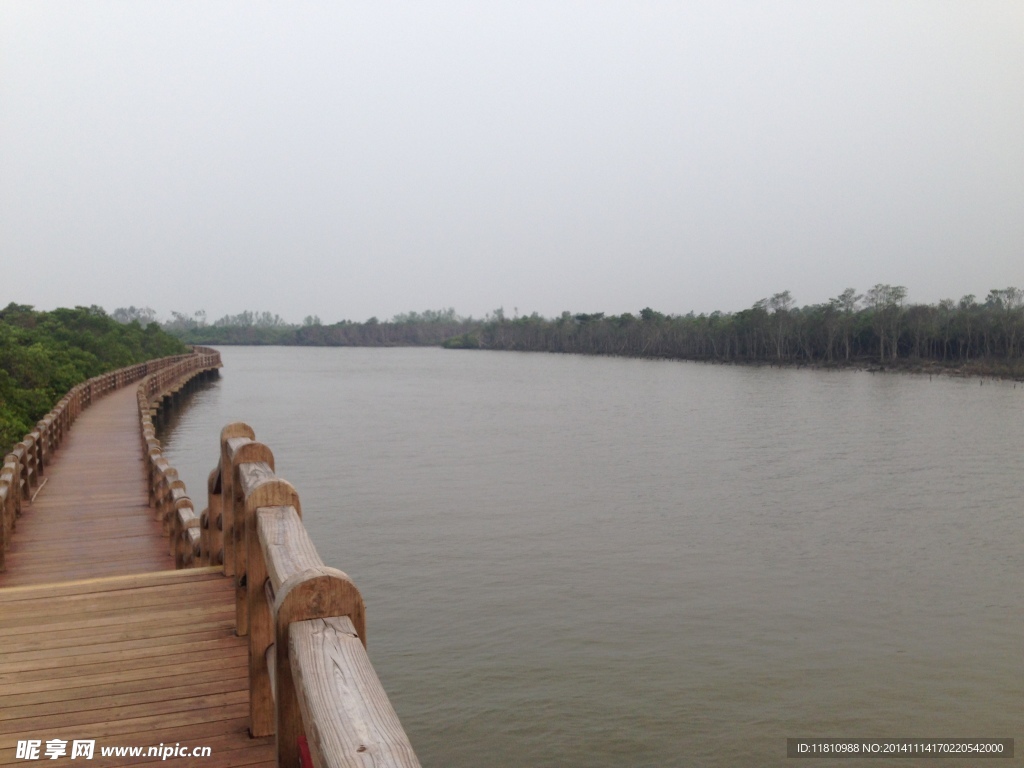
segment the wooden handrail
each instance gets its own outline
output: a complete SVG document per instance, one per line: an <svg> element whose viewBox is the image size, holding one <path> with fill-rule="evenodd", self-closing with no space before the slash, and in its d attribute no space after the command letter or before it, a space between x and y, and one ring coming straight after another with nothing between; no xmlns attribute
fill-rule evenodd
<svg viewBox="0 0 1024 768"><path fill-rule="evenodd" d="M201 540L200 551L201 566L224 565L223 552L223 521L221 507L221 496L220 469L218 465L209 475L207 485L208 505L200 515L200 536Z"/></svg>
<svg viewBox="0 0 1024 768"><path fill-rule="evenodd" d="M203 559L202 544L200 532L201 518L197 515L184 483L164 456L154 421L163 406L170 401L195 378L221 367L220 355L216 350L203 347L193 347L193 354L168 359L166 364L144 375L139 384L137 392L141 438L147 466L149 499L156 519L161 523L163 533L169 537L168 548L177 568L199 566Z"/></svg>
<svg viewBox="0 0 1024 768"><path fill-rule="evenodd" d="M294 622L289 627L289 652L302 719L307 725L308 742L315 764L325 766L401 766L409 768L420 764L376 674L350 619L345 616ZM330 723L339 717L344 720L342 727L330 727ZM339 669L346 672L339 684L336 674Z"/></svg>
<svg viewBox="0 0 1024 768"><path fill-rule="evenodd" d="M237 633L249 636L250 732L254 737L275 734L279 766L299 766L299 737L305 735L316 766L386 766L419 767L419 762L367 656L364 600L353 582L344 572L325 566L301 520L301 504L296 488L274 474L274 456L268 447L256 441L252 428L237 422L221 430L220 461L208 479L209 503L201 518L200 549L213 545L215 529L223 534L223 559L226 574L230 562L235 582ZM192 537L195 528L186 512L177 516L182 530ZM218 557L211 551L196 563L213 562Z"/></svg>
<svg viewBox="0 0 1024 768"><path fill-rule="evenodd" d="M200 519L196 514L192 505L188 504L180 507L176 510L170 538L171 553L175 560L175 568L180 569L192 564L199 565L201 556Z"/></svg>
<svg viewBox="0 0 1024 768"><path fill-rule="evenodd" d="M17 517L21 516L22 490L20 479L20 471L17 459L13 454L9 454L5 457L3 466L0 470L0 513L2 517L0 521L0 570L6 570L5 553L15 526Z"/></svg>
<svg viewBox="0 0 1024 768"><path fill-rule="evenodd" d="M0 570L6 570L5 553L17 519L21 514L21 506L22 502L21 485L18 479L19 475L19 468L14 455L9 455L5 458L3 466L0 470L0 494L2 494L2 504L0 504L0 513L3 517L0 521Z"/></svg>

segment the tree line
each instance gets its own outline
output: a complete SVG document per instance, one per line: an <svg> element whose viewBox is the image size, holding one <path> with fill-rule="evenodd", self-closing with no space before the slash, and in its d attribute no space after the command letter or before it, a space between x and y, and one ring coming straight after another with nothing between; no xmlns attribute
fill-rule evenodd
<svg viewBox="0 0 1024 768"><path fill-rule="evenodd" d="M992 290L980 301L974 294L930 304L909 303L905 286L878 284L860 294L852 287L823 303L798 306L790 291L781 291L737 312L665 314L646 307L635 314L569 313L551 319L535 314L509 317L500 308L483 319L459 316L453 309L404 313L387 320L343 321L326 326L315 316L307 316L302 324L289 324L273 313L247 311L208 323L202 310L190 316L175 312L163 329L189 343L206 344L352 346L442 345L449 348L476 348L672 358L711 361L835 366L864 365L909 367L934 364L1012 376L1024 374L1024 290L1013 287ZM152 310L116 309L113 317L149 318Z"/></svg>
<svg viewBox="0 0 1024 768"><path fill-rule="evenodd" d="M172 311L172 319L162 326L166 331L189 343L207 345L384 346L437 346L454 336L480 329L481 321L459 316L453 308L399 314L384 322L373 316L363 323L346 320L327 325L314 315L307 316L301 324L291 324L267 311L248 311L235 315L228 315L208 324L202 311L190 316Z"/></svg>
<svg viewBox="0 0 1024 768"><path fill-rule="evenodd" d="M654 357L729 362L830 365L873 364L882 367L928 363L967 366L1003 374L1024 372L1021 355L1024 344L1024 291L1016 288L994 289L981 302L973 295L931 304L908 304L906 287L878 284L861 295L851 288L824 303L797 307L789 290L755 302L749 309L731 313L666 315L646 307L636 315L574 314L567 312L552 320L535 315L515 318L493 317L478 329L448 341L445 346Z"/></svg>
<svg viewBox="0 0 1024 768"><path fill-rule="evenodd" d="M154 322L143 327L139 322L124 323L116 321L98 306L55 309L50 312L35 311L31 306L12 303L0 311L0 446L5 452L24 437L67 391L80 382L107 371L155 358L184 353L187 349L182 342L166 333Z"/></svg>

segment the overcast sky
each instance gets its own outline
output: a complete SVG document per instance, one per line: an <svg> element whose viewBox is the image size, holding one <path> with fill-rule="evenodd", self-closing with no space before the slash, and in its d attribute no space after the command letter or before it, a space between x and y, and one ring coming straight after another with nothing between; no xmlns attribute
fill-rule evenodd
<svg viewBox="0 0 1024 768"><path fill-rule="evenodd" d="M0 2L0 299L48 309L70 305L151 306L161 315L205 309L211 319L246 309L270 310L295 323L314 313L327 322L446 307L478 317L500 306L523 313L738 310L786 288L802 306L881 282L908 286L910 301L924 302L1024 284L1024 1L807 2L556 2L58 2Z"/></svg>

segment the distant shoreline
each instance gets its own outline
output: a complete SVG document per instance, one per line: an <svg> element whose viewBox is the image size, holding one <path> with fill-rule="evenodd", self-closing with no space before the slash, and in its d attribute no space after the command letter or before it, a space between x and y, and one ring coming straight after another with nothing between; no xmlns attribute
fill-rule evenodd
<svg viewBox="0 0 1024 768"><path fill-rule="evenodd" d="M540 349L490 347L442 343L421 344L399 343L375 344L321 344L208 342L218 347L254 347L351 348L357 349L438 348L451 350L547 353L596 357L611 357L724 365L830 371L850 371L874 373L898 373L918 375L939 375L957 378L986 378L1020 382L1024 383L1024 358L1009 362L1003 360L938 361L915 359L899 359L881 364L876 360L863 359L826 362L818 361L755 360L683 357L666 355L614 354L579 351L564 351Z"/></svg>
<svg viewBox="0 0 1024 768"><path fill-rule="evenodd" d="M657 355L608 354L585 352L554 352L554 354L569 354L596 357L616 357L750 367L759 367L831 371L881 373L897 373L917 375L939 375L957 378L986 378L1020 382L1024 383L1024 360L1017 360L1012 363L998 360L940 361L901 359L889 361L884 365L869 359L860 360L824 362L755 360L708 358L697 358ZM446 346L447 349L499 351L545 352L550 350L512 349Z"/></svg>
<svg viewBox="0 0 1024 768"><path fill-rule="evenodd" d="M826 303L798 307L789 291L782 291L737 312L686 315L664 314L646 306L637 314L569 313L546 319L538 314L508 316L499 308L482 320L459 316L453 309L407 313L383 322L374 317L362 323L343 321L325 327L316 316L308 316L303 326L291 326L268 312L226 316L210 325L180 315L164 328L188 343L207 345L222 343L315 346L442 346L448 349L478 349L551 352L831 369L846 368L876 372L891 371L1024 380L1024 290L1013 287L992 289L981 304L970 293L956 302L948 298L933 305L906 303L907 288L879 283L861 295L850 287Z"/></svg>
<svg viewBox="0 0 1024 768"><path fill-rule="evenodd" d="M917 360L904 360L890 361L885 365L880 365L877 361L863 360L859 361L823 363L762 361L709 360L692 360L692 362L778 368L806 368L814 370L835 371L852 371L874 373L898 373L918 375L939 375L957 378L986 378L1024 382L1024 361L1019 361L1015 364L1009 364L1003 361L965 361L949 362Z"/></svg>

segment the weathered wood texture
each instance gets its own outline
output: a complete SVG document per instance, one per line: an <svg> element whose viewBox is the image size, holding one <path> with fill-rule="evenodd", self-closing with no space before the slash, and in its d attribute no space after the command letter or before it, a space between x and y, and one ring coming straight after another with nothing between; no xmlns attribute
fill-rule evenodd
<svg viewBox="0 0 1024 768"><path fill-rule="evenodd" d="M224 449L232 466L234 506L230 538L232 542L236 584L237 628L240 635L249 634L249 603L246 590L248 549L245 537L247 519L252 516L256 503L289 503L298 505L298 495L290 484L274 476L274 458L269 448L262 444L248 439L237 438L227 440ZM266 499L288 499L271 501Z"/></svg>
<svg viewBox="0 0 1024 768"><path fill-rule="evenodd" d="M418 768L420 764L358 636L347 616L296 622L289 626L289 654L307 740L316 765L326 768L362 768L367 765L412 768Z"/></svg>
<svg viewBox="0 0 1024 768"><path fill-rule="evenodd" d="M18 739L96 739L96 753L89 766L160 765L159 758L101 758L100 746L155 746L161 743L212 747L212 757L191 761L177 757L171 762L208 766L276 766L273 738L251 739L248 734L248 673L246 640L234 634L234 589L219 567L160 572L0 590L0 641L4 650L0 660L0 765L26 763L15 758ZM47 765L77 765L83 760L45 760Z"/></svg>

